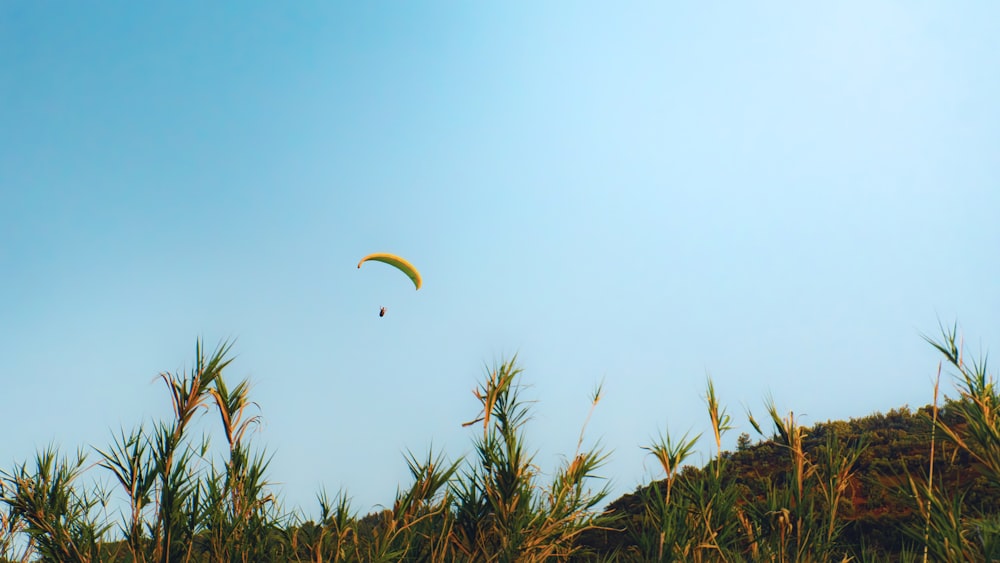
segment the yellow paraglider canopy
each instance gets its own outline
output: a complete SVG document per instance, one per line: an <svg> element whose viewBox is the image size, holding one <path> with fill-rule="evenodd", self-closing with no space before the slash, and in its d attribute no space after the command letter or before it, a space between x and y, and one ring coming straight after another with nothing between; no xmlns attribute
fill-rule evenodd
<svg viewBox="0 0 1000 563"><path fill-rule="evenodd" d="M373 253L361 259L358 265L359 270L365 261L379 261L393 266L401 271L411 279L418 291L422 284L421 276L418 270L410 263L406 260L396 255L385 253Z"/></svg>

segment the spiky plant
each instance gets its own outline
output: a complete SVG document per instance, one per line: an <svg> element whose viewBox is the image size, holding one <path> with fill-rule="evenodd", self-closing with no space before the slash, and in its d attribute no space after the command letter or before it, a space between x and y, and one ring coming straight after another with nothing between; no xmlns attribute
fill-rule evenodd
<svg viewBox="0 0 1000 563"><path fill-rule="evenodd" d="M393 539L398 545L407 560L436 562L449 560L452 547L449 541L454 520L451 510L452 496L448 488L462 460L447 463L442 454L435 456L429 451L425 459L421 460L411 453L407 453L406 460L413 482L409 488L398 492L391 512L391 526L387 529L394 532Z"/></svg>
<svg viewBox="0 0 1000 563"><path fill-rule="evenodd" d="M689 438L686 434L676 441L669 433L663 434L652 444L643 448L656 458L666 477L661 486L646 487L643 492L645 511L638 527L631 530L638 556L646 560L667 561L728 561L740 558L740 525L747 520L738 507L740 496L731 476L725 472L726 462L722 448L722 437L732 428L731 419L718 400L713 381L709 378L704 396L714 439L715 453L704 471L689 469L682 474L682 465L693 453L700 435Z"/></svg>
<svg viewBox="0 0 1000 563"><path fill-rule="evenodd" d="M607 494L606 489L592 491L586 486L606 460L606 455L597 448L582 450L582 431L575 455L558 469L550 485L544 489L538 484L540 473L526 449L524 427L530 416L530 410L520 396L522 388L518 381L521 371L514 358L488 371L486 379L473 393L482 407L477 417L464 426L482 425L482 435L474 440L476 455L452 487L455 503L452 537L455 552L467 561L523 561L564 560L580 550L576 540L582 532L596 526L592 510ZM592 397L592 409L600 401L599 386Z"/></svg>
<svg viewBox="0 0 1000 563"><path fill-rule="evenodd" d="M817 449L815 464L817 468L816 477L816 484L821 501L820 506L823 510L820 520L824 527L822 531L822 543L828 552L836 548L844 523L843 516L846 495L858 484L857 465L858 461L868 446L866 437L851 442L841 441L835 432L827 433L825 444Z"/></svg>
<svg viewBox="0 0 1000 563"><path fill-rule="evenodd" d="M191 463L196 459L203 459L208 449L208 443L204 441L198 449L185 442L187 428L197 413L207 408L212 384L232 361L228 356L231 346L228 342L222 342L210 356L206 355L200 338L196 344L195 365L188 374L161 373L160 377L167 386L175 419L157 425L152 439L155 462L156 490L158 495L155 520L152 524L152 536L155 560L161 563L174 563L190 560L193 554L194 538L199 529L202 509L200 485L196 468Z"/></svg>
<svg viewBox="0 0 1000 563"><path fill-rule="evenodd" d="M317 498L320 509L320 517L318 523L306 522L298 526L293 535L292 540L293 548L302 545L310 563L323 563L327 561L334 563L357 560L359 556L359 548L356 518L351 507L350 499L345 491L341 491L331 500L324 489L318 494Z"/></svg>
<svg viewBox="0 0 1000 563"><path fill-rule="evenodd" d="M773 398L767 398L766 409L775 429L772 440L788 454L789 463L786 477L781 484L772 482L763 504L757 504L755 536L760 557L780 562L790 561L801 562L837 560L849 557L847 547L840 544L839 539L843 524L843 497L856 480L855 465L866 447L864 440L852 443L842 443L835 433L830 433L825 443L812 458L806 451L805 442L807 432L791 411L785 418L780 415ZM760 435L765 434L752 415L748 413L749 422Z"/></svg>
<svg viewBox="0 0 1000 563"><path fill-rule="evenodd" d="M77 489L75 483L85 468L86 455L80 450L74 458L61 457L53 445L37 454L32 469L25 462L10 472L0 472L4 484L0 500L10 508L5 524L20 526L30 539L30 549L38 554L43 561L85 563L99 560L99 539L110 526L94 513L101 501L96 495Z"/></svg>
<svg viewBox="0 0 1000 563"><path fill-rule="evenodd" d="M954 422L949 422L937 415L938 382L935 383L935 405L931 420L934 431L941 431L945 441L972 459L976 468L993 486L1000 486L1000 397L994 376L988 372L986 355L967 363L963 343L955 324L949 329L942 326L939 340L924 336L925 340L944 356L944 360L954 371L958 399L947 401L946 407ZM923 541L925 555L941 561L988 561L1000 559L1000 527L996 514L980 514L966 510L963 490L948 490L934 481L932 464L923 480L915 478L907 473L907 480L916 506L924 520L923 530L908 530L910 536ZM938 380L942 372L939 364Z"/></svg>
<svg viewBox="0 0 1000 563"><path fill-rule="evenodd" d="M691 541L689 513L689 499L682 495L678 498L673 492L683 464L692 454L700 435L689 438L687 432L677 441L668 431L650 445L642 447L656 458L665 475L663 486L649 486L643 492L645 511L638 529L631 530L638 552L636 556L655 561L666 561L685 560L691 557L694 547Z"/></svg>
<svg viewBox="0 0 1000 563"><path fill-rule="evenodd" d="M726 470L727 461L722 448L722 437L733 428L731 418L717 398L713 381L708 377L705 399L715 442L715 455L709 463L708 470L699 473L698 477L688 480L689 493L696 511L699 528L699 560L704 556L709 559L726 561L733 560L739 556L739 525L742 514L738 504L740 500L740 491Z"/></svg>
<svg viewBox="0 0 1000 563"><path fill-rule="evenodd" d="M99 465L112 473L127 495L129 511L124 522L120 528L133 563L144 563L146 559L145 522L143 514L151 499L150 495L155 481L155 463L151 456L147 439L140 427L126 435L123 430L107 450L97 450L103 459Z"/></svg>
<svg viewBox="0 0 1000 563"><path fill-rule="evenodd" d="M270 490L265 475L270 459L262 452L253 453L247 438L247 431L260 423L259 415L249 415L248 408L257 406L249 398L250 382L243 380L230 390L221 374L214 378L208 392L215 404L228 446L228 455L221 472L212 467L211 474L205 481L206 496L204 524L208 538L208 552L214 560L236 561L240 562L258 560L263 556L267 541L276 531L278 519L275 509L276 499Z"/></svg>
<svg viewBox="0 0 1000 563"><path fill-rule="evenodd" d="M970 362L965 361L961 341L955 325L951 330L942 328L942 336L938 341L924 336L928 342L944 355L945 359L956 371L955 375L959 400L949 403L951 408L964 425L964 429L960 430L957 425L950 425L938 419L937 426L950 441L973 458L984 475L996 485L1000 487L1000 396L994 376L987 371L988 360L985 355Z"/></svg>
<svg viewBox="0 0 1000 563"><path fill-rule="evenodd" d="M26 562L33 556L33 550L31 542L26 545L18 546L18 538L25 533L26 524L16 513L12 511L10 506L2 501L6 494L5 481L0 476L0 562Z"/></svg>

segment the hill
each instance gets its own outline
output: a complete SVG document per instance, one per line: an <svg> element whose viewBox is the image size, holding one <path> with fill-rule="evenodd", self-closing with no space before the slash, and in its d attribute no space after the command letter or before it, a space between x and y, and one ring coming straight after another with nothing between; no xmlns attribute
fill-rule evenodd
<svg viewBox="0 0 1000 563"><path fill-rule="evenodd" d="M926 519L919 508L913 485L926 489L930 466L934 409L929 404L912 412L907 406L846 421L830 421L801 429L802 477L817 490L805 491L802 498L789 500L822 505L821 499L806 499L808 495L824 497L824 486L817 478L843 487L836 543L841 551L863 560L878 559L898 560L923 549L918 544ZM736 491L735 509L744 513L783 514L776 498L796 487L796 450L780 431L754 444L748 434L740 435L737 452L722 452L720 458L699 469L689 466L679 471L671 489L690 493L700 490L717 466L719 470L718 486ZM935 438L933 489L940 498L954 500L955 513L995 519L1000 512L1000 487L988 477L967 451L944 439L940 430L933 432ZM668 479L642 486L610 503L605 510L615 524L604 530L587 534L584 541L596 552L626 554L644 550L643 540L652 533L650 515L663 507L654 506L667 491ZM967 429L960 404L949 400L938 413L938 421L962 433ZM828 473L831 449L840 453L840 461L853 460L849 467L840 466L840 479Z"/></svg>

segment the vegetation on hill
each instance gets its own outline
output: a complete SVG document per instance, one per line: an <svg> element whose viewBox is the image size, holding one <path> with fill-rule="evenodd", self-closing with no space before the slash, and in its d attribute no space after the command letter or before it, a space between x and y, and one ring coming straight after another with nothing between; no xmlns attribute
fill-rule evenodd
<svg viewBox="0 0 1000 563"><path fill-rule="evenodd" d="M194 368L186 374L161 374L172 404L172 419L121 433L109 446L68 456L48 447L31 461L0 472L0 562L37 560L66 562L337 561L988 561L1000 558L1000 395L984 361L965 362L954 328L932 343L955 376L957 396L939 401L936 385L933 403L912 412L905 407L859 419L802 426L792 413L782 414L769 402L767 430L751 415L759 440L741 434L736 452L723 451L721 443L733 424L709 380L705 396L715 454L703 468L684 465L700 437L664 435L646 448L663 469L663 479L641 487L601 508L608 491L590 488L608 454L583 447L583 430L574 452L550 480L543 481L528 449L523 427L531 411L520 397L520 371L512 359L487 372L475 395L480 413L466 425L475 429L473 456L452 462L435 453L405 456L413 481L400 489L390 508L363 517L353 511L346 492L332 497L320 492L318 518L282 511L267 478L268 456L250 440L257 423L246 380L230 387L223 377L231 349L226 343L208 355L198 343ZM192 433L191 421L205 410L216 414L227 442L221 456L208 447L207 438ZM102 471L113 478L115 491L81 486L86 471ZM121 514L108 514L109 497L125 501ZM599 387L592 397L595 408L602 394Z"/></svg>
<svg viewBox="0 0 1000 563"><path fill-rule="evenodd" d="M922 559L921 539L925 520L911 486L911 479L926 488L934 407L930 404L915 411L903 407L857 419L819 423L802 430L803 486L827 496L829 488L841 488L836 534L841 551L857 560L897 560L916 553ZM753 445L749 435L742 435L736 452L722 452L722 464L712 463L703 468L685 467L677 476L672 488L696 492L712 476L705 474L720 466L726 485L739 492L738 506L743 510L769 514L780 519L785 514L772 497L795 492L797 485L790 480L798 475L793 450L788 449L780 432ZM987 515L1000 512L1000 487L973 464L969 453L948 442L937 442L934 486L939 494L960 499L962 512L971 515ZM608 515L619 516L624 524L618 529L587 534L586 542L601 552L640 550L642 534L649 534L649 505L656 505L655 495L665 495L666 481L642 486L607 505ZM949 400L937 413L941 422L953 428L963 427L958 405ZM823 521L823 516L813 513L809 522ZM825 497L811 501L825 503ZM843 463L837 467L837 456Z"/></svg>

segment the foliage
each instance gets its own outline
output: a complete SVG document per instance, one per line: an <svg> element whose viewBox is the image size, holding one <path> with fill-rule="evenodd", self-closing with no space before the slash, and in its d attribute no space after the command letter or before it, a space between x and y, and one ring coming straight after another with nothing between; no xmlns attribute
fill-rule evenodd
<svg viewBox="0 0 1000 563"><path fill-rule="evenodd" d="M804 428L792 413L782 416L770 398L765 405L773 431L766 432L748 412L750 422L764 439L753 445L748 434L741 437L737 452L720 452L704 468L680 467L698 439L663 437L648 449L660 462L667 477L612 502L607 511L627 524L621 531L587 537L596 551L640 554L643 560L698 560L710 545L713 560L822 561L848 559L862 561L924 560L945 561L981 561L999 558L1000 484L997 480L1000 456L1000 427L997 416L998 398L993 378L986 373L984 359L966 365L954 330L945 332L941 342L931 341L955 370L958 395L938 408L936 387L934 404L912 411L906 407L847 421L831 421ZM716 509L730 506L730 494L736 497L730 521L739 523L736 536L723 526L718 537L731 539L727 549L714 549L696 528L699 503L710 497ZM715 392L709 381L710 416ZM707 487L715 475L720 489Z"/></svg>
<svg viewBox="0 0 1000 563"><path fill-rule="evenodd" d="M117 433L108 447L95 450L97 461L88 463L86 450L64 457L52 446L9 471L0 471L0 561L132 562L365 561L797 561L986 561L1000 559L1000 398L984 359L967 362L955 328L930 341L954 373L957 395L939 402L936 384L933 404L914 411L904 407L858 419L803 426L794 413L783 414L770 397L765 403L767 430L748 412L748 420L761 438L755 443L747 433L740 436L736 453L722 450L723 439L734 427L709 378L704 398L711 429L712 457L703 468L686 464L703 436L663 432L643 448L656 459L664 477L599 509L608 489L591 487L609 456L598 447L583 448L588 415L573 453L547 480L534 461L526 433L532 412L515 358L490 368L474 393L479 412L469 423L474 454L451 462L440 453L404 454L412 483L399 489L391 506L362 517L353 509L347 492L318 494L318 518L283 512L267 476L269 456L251 441L258 421L247 380L230 387L223 375L232 345L224 341L209 355L198 341L193 369L183 374L159 374L169 394L173 418ZM192 423L201 413L214 413L226 440L221 454L210 448L208 436L192 434ZM91 469L111 477L117 492L86 486L82 477ZM125 500L120 516L107 514L108 501L114 494ZM591 398L591 415L603 395L599 385Z"/></svg>

